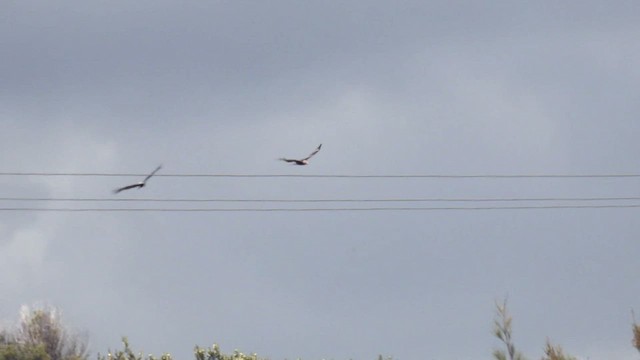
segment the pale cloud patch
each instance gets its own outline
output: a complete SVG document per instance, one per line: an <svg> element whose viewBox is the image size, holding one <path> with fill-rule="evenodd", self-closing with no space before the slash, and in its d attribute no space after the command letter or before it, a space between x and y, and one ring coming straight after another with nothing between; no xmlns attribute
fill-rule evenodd
<svg viewBox="0 0 640 360"><path fill-rule="evenodd" d="M20 290L23 285L38 283L57 270L46 264L51 243L62 229L69 223L71 214L59 213L15 213L11 219L0 222L0 283L5 285L4 289ZM41 148L47 151L22 158L20 149L9 155L23 171L79 172L94 171L99 172L111 170L116 160L117 150L113 143L86 128L77 127L70 123L58 127L54 124L45 137L40 140ZM12 197L80 197L109 192L110 188L105 180L80 177L13 177L6 181ZM71 207L70 203L48 202L17 202L10 206L44 208ZM23 143L17 147L31 147Z"/></svg>
<svg viewBox="0 0 640 360"><path fill-rule="evenodd" d="M0 281L3 289L15 289L31 282L38 277L42 269L48 245L48 235L45 229L34 226L29 228L19 229L9 236L9 241L0 243Z"/></svg>
<svg viewBox="0 0 640 360"><path fill-rule="evenodd" d="M53 169L57 172L110 172L117 163L118 152L115 143L102 136L94 133L89 129L76 129L70 124L57 130L58 134L53 140L56 149L50 155L48 168ZM97 184L102 184L104 179L77 177L54 177L50 178L39 178L34 181L46 184L52 196L71 196L79 192L92 190Z"/></svg>

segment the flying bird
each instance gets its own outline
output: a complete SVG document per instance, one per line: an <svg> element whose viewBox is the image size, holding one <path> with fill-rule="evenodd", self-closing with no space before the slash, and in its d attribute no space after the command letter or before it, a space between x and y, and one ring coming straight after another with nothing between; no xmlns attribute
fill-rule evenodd
<svg viewBox="0 0 640 360"><path fill-rule="evenodd" d="M294 159L280 158L279 160L285 161L286 162L293 163L296 165L306 165L308 164L308 160L320 151L322 144L320 144L310 155L303 159Z"/></svg>
<svg viewBox="0 0 640 360"><path fill-rule="evenodd" d="M127 190L134 188L141 188L145 186L147 181L158 171L163 167L160 165L142 181L134 184L129 185L119 188L113 191L117 194L122 191Z"/></svg>

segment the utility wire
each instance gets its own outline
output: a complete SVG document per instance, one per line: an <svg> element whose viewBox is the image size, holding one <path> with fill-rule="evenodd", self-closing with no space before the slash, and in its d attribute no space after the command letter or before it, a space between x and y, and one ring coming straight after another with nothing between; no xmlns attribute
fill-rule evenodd
<svg viewBox="0 0 640 360"><path fill-rule="evenodd" d="M179 202L186 203L190 202L197 203L215 202L224 203L352 203L383 202L538 202L563 201L567 202L572 201L576 202L605 201L639 201L640 197L541 197L535 198L531 197L527 198L390 198L368 199L228 199L214 198L206 199L184 198L72 198L54 198L34 197L30 198L24 197L0 197L0 201L31 202Z"/></svg>
<svg viewBox="0 0 640 360"><path fill-rule="evenodd" d="M165 177L186 178L190 177L213 178L393 178L397 179L416 178L493 178L497 179L502 178L640 178L640 174L470 174L466 175L462 174L371 174L367 175L345 174L155 174L154 177ZM33 172L0 172L0 176L13 176L70 177L144 177L148 175L147 173L76 173Z"/></svg>
<svg viewBox="0 0 640 360"><path fill-rule="evenodd" d="M433 211L484 211L507 210L532 210L555 209L591 209L640 208L640 204L609 204L605 205L553 205L531 206L507 206L452 207L378 207L344 208L26 208L8 207L0 208L0 211L7 212L115 212L382 212Z"/></svg>

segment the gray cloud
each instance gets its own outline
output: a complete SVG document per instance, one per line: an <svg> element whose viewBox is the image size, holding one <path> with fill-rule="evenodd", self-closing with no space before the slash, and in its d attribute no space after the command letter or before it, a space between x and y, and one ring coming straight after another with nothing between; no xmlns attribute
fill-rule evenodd
<svg viewBox="0 0 640 360"><path fill-rule="evenodd" d="M5 171L148 172L162 162L164 173L300 173L304 174L439 173L638 173L632 154L637 153L638 33L637 4L585 2L539 2L534 4L422 2L263 2L67 2L63 4L29 1L1 4L0 46L0 163ZM380 352L402 359L418 355L436 358L486 358L497 344L491 337L492 303L508 293L519 347L531 357L539 353L547 336L583 358L631 358L628 309L637 306L636 263L638 227L633 210L502 211L482 212L255 214L4 213L0 222L0 315L10 319L23 303L45 300L61 307L75 326L88 328L94 352L116 347L124 334L145 352L169 351L187 359L192 345L219 342L225 351L238 348L274 358L374 358ZM636 196L635 179L515 180L178 179L156 176L145 189L125 194L132 197L325 198L586 196ZM134 179L120 178L0 178L6 196L111 197L111 190ZM306 154L321 142L325 145L309 167L290 167L275 159Z"/></svg>

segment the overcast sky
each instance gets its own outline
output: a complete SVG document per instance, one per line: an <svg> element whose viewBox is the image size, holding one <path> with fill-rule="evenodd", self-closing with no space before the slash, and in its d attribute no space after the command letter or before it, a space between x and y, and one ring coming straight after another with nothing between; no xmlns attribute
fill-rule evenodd
<svg viewBox="0 0 640 360"><path fill-rule="evenodd" d="M163 163L161 174L639 174L640 144L640 2L634 1L187 1L6 1L0 5L0 172L146 173ZM468 211L251 213L105 212L0 212L0 319L6 324L16 319L21 305L45 302L61 308L69 325L88 332L93 353L120 347L120 336L127 335L136 350L190 359L193 346L219 343L226 353L236 348L274 359L374 359L378 353L400 359L487 359L499 344L492 336L493 305L508 295L516 345L530 358L540 358L547 337L581 359L636 359L638 354L631 346L631 308L640 313L640 224L638 208ZM116 195L129 198L330 199L418 198L638 197L638 178L522 179L448 179L202 178L153 177L145 188ZM113 189L141 179L130 177L0 177L0 197L114 198ZM0 201L0 207L284 207L288 204L25 203ZM323 148L306 168L277 161L278 157L304 157L322 142ZM346 206L506 206L502 203L389 204L346 204ZM298 204L302 207L337 207L345 204Z"/></svg>

